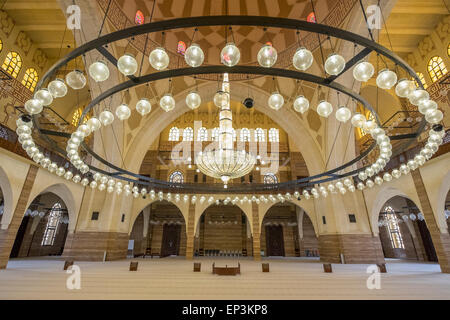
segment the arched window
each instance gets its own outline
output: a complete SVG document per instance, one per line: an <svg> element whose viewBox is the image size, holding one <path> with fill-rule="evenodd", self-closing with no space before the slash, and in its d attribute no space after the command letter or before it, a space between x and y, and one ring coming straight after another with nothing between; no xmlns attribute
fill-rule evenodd
<svg viewBox="0 0 450 320"><path fill-rule="evenodd" d="M430 60L428 64L428 70L430 77L431 78L433 82L435 82L441 78L446 74L447 74L447 69L444 62L442 58L438 56L433 56Z"/></svg>
<svg viewBox="0 0 450 320"><path fill-rule="evenodd" d="M280 142L279 141L279 130L274 128L271 128L269 131L269 142L274 143Z"/></svg>
<svg viewBox="0 0 450 320"><path fill-rule="evenodd" d="M51 246L55 243L54 242L57 232L58 227L62 214L62 207L60 203L55 203L52 208L49 214L48 219L45 230L41 245L44 246Z"/></svg>
<svg viewBox="0 0 450 320"><path fill-rule="evenodd" d="M19 72L20 72L22 65L22 59L20 55L16 52L9 52L6 57L2 66L3 69L9 74L15 78L17 78Z"/></svg>
<svg viewBox="0 0 450 320"><path fill-rule="evenodd" d="M258 142L264 142L266 141L265 137L265 133L263 129L261 128L257 128L255 131L255 141Z"/></svg>
<svg viewBox="0 0 450 320"><path fill-rule="evenodd" d="M178 128L177 127L173 127L170 129L169 136L169 141L179 141L180 137L180 132Z"/></svg>
<svg viewBox="0 0 450 320"><path fill-rule="evenodd" d="M184 56L186 51L186 45L184 41L179 41L177 47L177 52L182 55Z"/></svg>
<svg viewBox="0 0 450 320"><path fill-rule="evenodd" d="M182 172L178 171L174 171L170 176L169 178L169 182L172 183L184 183L184 177Z"/></svg>
<svg viewBox="0 0 450 320"><path fill-rule="evenodd" d="M274 184L278 183L278 179L277 176L271 173L264 175L264 184Z"/></svg>
<svg viewBox="0 0 450 320"><path fill-rule="evenodd" d="M39 78L38 75L37 71L33 68L30 68L26 70L24 77L22 81L22 84L32 92L34 92L34 90L37 84Z"/></svg>
<svg viewBox="0 0 450 320"><path fill-rule="evenodd" d="M78 126L79 118L80 120L83 110L83 108L79 108L75 110L72 117L72 121L71 122L73 126ZM84 124L91 118L87 115L84 117L83 124Z"/></svg>
<svg viewBox="0 0 450 320"><path fill-rule="evenodd" d="M393 208L391 206L387 206L384 210L385 218L387 222L387 226L392 247L395 248L399 248L404 249L404 245L402 237L395 212Z"/></svg>
<svg viewBox="0 0 450 320"><path fill-rule="evenodd" d="M0 53L2 51L3 47L3 43L1 39L0 40Z"/></svg>
<svg viewBox="0 0 450 320"><path fill-rule="evenodd" d="M217 141L218 143L219 139L220 133L219 127L218 129L217 127L213 129L212 132L212 137L211 135L212 141Z"/></svg>
<svg viewBox="0 0 450 320"><path fill-rule="evenodd" d="M423 73L417 72L417 76L418 76L424 88L426 89L428 86L427 84ZM419 84L414 80L416 86L419 87Z"/></svg>
<svg viewBox="0 0 450 320"><path fill-rule="evenodd" d="M193 141L193 129L190 127L188 127L184 129L183 134L183 141Z"/></svg>
<svg viewBox="0 0 450 320"><path fill-rule="evenodd" d="M145 24L144 23L145 18L143 13L141 13L143 12L139 10L136 12L135 19L135 23L139 25Z"/></svg>
<svg viewBox="0 0 450 320"><path fill-rule="evenodd" d="M206 128L202 127L198 130L197 142L198 141L202 141L200 142L207 141L208 141L208 132Z"/></svg>
<svg viewBox="0 0 450 320"><path fill-rule="evenodd" d="M449 42L447 49L447 54L449 58L450 56L450 44ZM1 52L1 48L0 50Z"/></svg>
<svg viewBox="0 0 450 320"><path fill-rule="evenodd" d="M240 141L243 142L250 142L250 133L249 129L245 128L243 128L242 130L241 128L240 135Z"/></svg>

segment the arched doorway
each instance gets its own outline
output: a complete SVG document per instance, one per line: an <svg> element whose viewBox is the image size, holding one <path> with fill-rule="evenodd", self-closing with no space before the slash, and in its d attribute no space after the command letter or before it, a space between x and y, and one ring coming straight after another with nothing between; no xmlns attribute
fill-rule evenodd
<svg viewBox="0 0 450 320"><path fill-rule="evenodd" d="M216 204L207 208L203 213L200 218L195 235L194 246L194 256L209 256L220 257L218 256L233 257L250 256L253 254L252 245L252 239L249 221L244 213L238 206L232 205Z"/></svg>
<svg viewBox="0 0 450 320"><path fill-rule="evenodd" d="M131 254L134 256L148 255L161 257L176 256L184 256L186 253L186 226L184 218L182 214L177 206L167 201L164 201L151 204L147 207L139 214L134 223L130 236L132 250Z"/></svg>
<svg viewBox="0 0 450 320"><path fill-rule="evenodd" d="M395 196L385 203L380 213L378 223L382 247L385 258L409 259L413 260L424 261L437 262L437 255L428 229L423 215L413 201L407 198L400 196Z"/></svg>
<svg viewBox="0 0 450 320"><path fill-rule="evenodd" d="M312 222L304 210L296 205L291 203L280 203L271 207L267 212L263 220L261 230L261 255L268 257L278 256L291 257L319 257L318 242Z"/></svg>
<svg viewBox="0 0 450 320"><path fill-rule="evenodd" d="M10 258L34 257L45 256L61 256L63 252L68 231L69 217L66 205L62 199L53 193L49 192L38 196L31 203L25 213L18 231L11 251Z"/></svg>

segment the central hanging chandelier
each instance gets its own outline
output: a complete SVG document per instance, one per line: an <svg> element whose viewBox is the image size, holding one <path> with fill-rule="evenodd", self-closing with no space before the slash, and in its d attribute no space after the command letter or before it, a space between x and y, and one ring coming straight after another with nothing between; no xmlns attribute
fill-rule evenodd
<svg viewBox="0 0 450 320"><path fill-rule="evenodd" d="M230 90L228 74L225 72L221 91L217 92L213 102L221 109L219 116L219 131L218 148L204 152L200 152L196 158L197 165L200 171L209 176L223 181L225 189L231 179L239 178L248 174L252 171L256 163L256 157L250 153L248 153L244 150L235 150L233 139L232 114L230 103Z"/></svg>

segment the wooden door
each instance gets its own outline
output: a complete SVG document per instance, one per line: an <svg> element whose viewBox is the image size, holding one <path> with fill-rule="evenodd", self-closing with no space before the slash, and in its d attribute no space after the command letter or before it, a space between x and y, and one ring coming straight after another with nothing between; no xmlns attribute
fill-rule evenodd
<svg viewBox="0 0 450 320"><path fill-rule="evenodd" d="M266 256L284 256L285 254L284 243L283 230L282 226L266 226L266 249L267 251Z"/></svg>
<svg viewBox="0 0 450 320"><path fill-rule="evenodd" d="M181 226L179 225L169 225L165 224L163 228L163 234L161 250L161 256L164 257L174 255L178 255L179 251L180 238L181 230Z"/></svg>

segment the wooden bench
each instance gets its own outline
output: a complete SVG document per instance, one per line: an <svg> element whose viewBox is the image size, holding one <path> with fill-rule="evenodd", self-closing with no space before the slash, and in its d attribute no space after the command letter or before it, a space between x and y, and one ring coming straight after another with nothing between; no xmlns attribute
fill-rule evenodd
<svg viewBox="0 0 450 320"><path fill-rule="evenodd" d="M332 273L332 268L331 264L323 264L324 272L327 273Z"/></svg>
<svg viewBox="0 0 450 320"><path fill-rule="evenodd" d="M138 267L138 262L130 262L130 266L129 271L137 271Z"/></svg>
<svg viewBox="0 0 450 320"><path fill-rule="evenodd" d="M270 272L269 265L269 263L263 263L262 266L262 271L263 273L267 273Z"/></svg>
<svg viewBox="0 0 450 320"><path fill-rule="evenodd" d="M64 268L64 270L68 270L68 268L74 265L74 261L65 261Z"/></svg>
<svg viewBox="0 0 450 320"><path fill-rule="evenodd" d="M380 273L387 273L386 264L384 263L380 263L382 264L377 264L377 265L379 269Z"/></svg>
<svg viewBox="0 0 450 320"><path fill-rule="evenodd" d="M194 263L194 267L193 271L196 272L201 272L201 263Z"/></svg>
<svg viewBox="0 0 450 320"><path fill-rule="evenodd" d="M224 267L216 267L215 264L214 262L212 266L213 274L228 276L234 276L238 274L240 274L240 263L238 263L238 267L228 267L227 265Z"/></svg>

